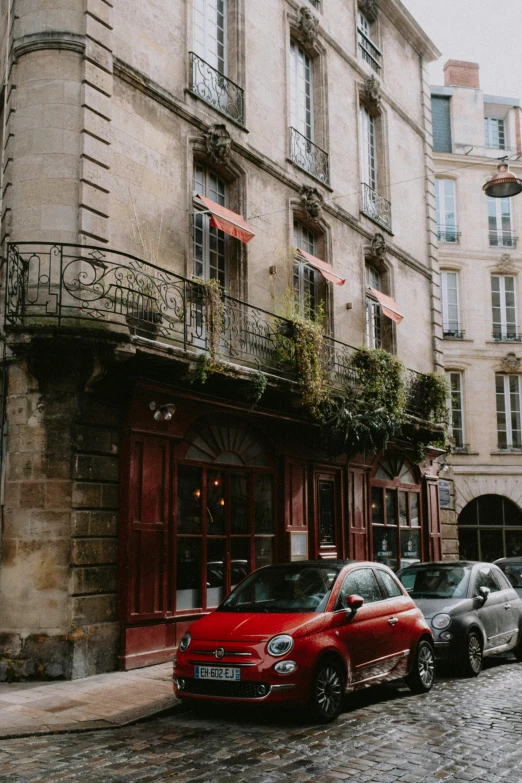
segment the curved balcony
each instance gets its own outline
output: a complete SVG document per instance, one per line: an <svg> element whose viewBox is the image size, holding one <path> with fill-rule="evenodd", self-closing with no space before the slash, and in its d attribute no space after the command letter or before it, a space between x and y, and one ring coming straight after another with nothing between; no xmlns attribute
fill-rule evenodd
<svg viewBox="0 0 522 783"><path fill-rule="evenodd" d="M215 316L211 313L205 285L143 261L131 255L99 247L40 243L10 243L7 247L5 318L6 330L34 330L42 326L98 330L102 339L104 333L121 334L122 339L141 338L189 356L218 353L223 362L251 368L288 380L298 380L292 321L227 295L222 295L222 327L217 347L209 328L209 320ZM358 380L348 360L356 348L325 335L324 342L324 362L334 389L357 384ZM422 418L422 404L413 391L418 373L407 370L405 380L407 390L411 388L409 411L411 415Z"/></svg>

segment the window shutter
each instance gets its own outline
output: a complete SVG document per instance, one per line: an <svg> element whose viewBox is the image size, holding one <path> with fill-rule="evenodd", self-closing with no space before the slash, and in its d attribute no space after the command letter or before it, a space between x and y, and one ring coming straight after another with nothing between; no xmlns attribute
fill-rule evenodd
<svg viewBox="0 0 522 783"><path fill-rule="evenodd" d="M451 128L450 121L450 99L445 97L435 96L432 99L433 144L433 150L436 152L452 152Z"/></svg>

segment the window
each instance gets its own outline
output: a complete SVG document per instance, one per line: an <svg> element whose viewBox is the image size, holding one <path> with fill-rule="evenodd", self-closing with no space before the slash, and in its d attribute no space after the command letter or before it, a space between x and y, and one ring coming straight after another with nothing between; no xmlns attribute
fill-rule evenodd
<svg viewBox="0 0 522 783"><path fill-rule="evenodd" d="M491 562L501 557L522 556L522 513L514 502L503 496L492 494L487 494L474 499L461 511L458 521L459 547L460 557L465 559Z"/></svg>
<svg viewBox="0 0 522 783"><path fill-rule="evenodd" d="M441 274L441 297L442 303L443 335L446 337L462 337L463 335L460 329L459 304L458 281L458 272L444 271Z"/></svg>
<svg viewBox="0 0 522 783"><path fill-rule="evenodd" d="M383 144L382 139L382 120L380 115L375 116L365 105L360 104L361 161L362 193L362 211L369 217L391 231L391 203L378 192L383 186L381 174L384 170L382 163Z"/></svg>
<svg viewBox="0 0 522 783"><path fill-rule="evenodd" d="M308 140L313 141L314 136L313 119L313 72L312 60L306 52L295 42L291 40L291 101L290 114L292 127Z"/></svg>
<svg viewBox="0 0 522 783"><path fill-rule="evenodd" d="M340 590L337 602L336 609L344 609L346 598L351 595L358 595L363 598L366 604L372 603L383 600L382 594L374 572L372 568L361 568L347 575Z"/></svg>
<svg viewBox="0 0 522 783"><path fill-rule="evenodd" d="M497 247L516 247L516 240L512 232L511 213L511 204L509 198L496 198L488 197L488 212L489 242L490 246Z"/></svg>
<svg viewBox="0 0 522 783"><path fill-rule="evenodd" d="M498 437L498 448L501 450L522 449L522 440L520 406L520 384L518 375L496 374L497 425Z"/></svg>
<svg viewBox="0 0 522 783"><path fill-rule="evenodd" d="M497 275L493 275L491 279L492 303L493 333L494 340L518 340L519 336L517 332L516 302L515 289L515 278L511 276Z"/></svg>
<svg viewBox="0 0 522 783"><path fill-rule="evenodd" d="M485 143L487 148L501 149L505 149L505 124L504 119L501 119L489 117L484 117L485 135Z"/></svg>
<svg viewBox="0 0 522 783"><path fill-rule="evenodd" d="M307 264L295 259L293 279L294 283L294 293L296 309L300 316L312 320L316 318L318 302L318 272ZM314 234L300 221L294 219L294 246L301 249L310 254L316 255L316 244Z"/></svg>
<svg viewBox="0 0 522 783"><path fill-rule="evenodd" d="M380 303L368 292L366 298L366 341L368 346L372 348L381 348L383 340L383 317ZM366 278L367 286L379 291L381 290L381 275L372 265L366 265Z"/></svg>
<svg viewBox="0 0 522 783"><path fill-rule="evenodd" d="M500 591L500 586L496 578L496 574L494 573L492 568L484 566L479 569L475 578L475 583L473 591L473 595L476 596L480 595L480 588L485 587L489 589L491 593Z"/></svg>
<svg viewBox="0 0 522 783"><path fill-rule="evenodd" d="M194 276L203 280L216 279L222 287L226 289L228 282L227 258L228 244L228 237L221 231L210 226L211 215L195 213L193 242L194 250ZM216 173L200 164L196 164L194 168L194 192L207 197L222 206L226 206L226 184Z"/></svg>
<svg viewBox="0 0 522 783"><path fill-rule="evenodd" d="M223 75L227 75L226 48L226 0L194 0L193 12L194 28L194 52L208 64Z"/></svg>
<svg viewBox="0 0 522 783"><path fill-rule="evenodd" d="M388 573L383 570L378 569L378 575L379 579L383 586L386 598L403 597L403 593L399 585L393 577Z"/></svg>
<svg viewBox="0 0 522 783"><path fill-rule="evenodd" d="M372 40L372 26L367 16L359 10L358 13L358 40L359 52L362 59L371 66L373 70L379 73L381 68L382 53Z"/></svg>
<svg viewBox="0 0 522 783"><path fill-rule="evenodd" d="M363 183L376 191L378 187L377 172L376 135L375 118L365 106L361 106L360 110L362 145L362 167Z"/></svg>
<svg viewBox="0 0 522 783"><path fill-rule="evenodd" d="M437 230L439 242L450 243L458 243L458 238L456 215L455 184L453 180L445 179L436 179L435 184Z"/></svg>
<svg viewBox="0 0 522 783"><path fill-rule="evenodd" d="M454 440L456 449L464 450L463 409L463 399L462 376L461 372L449 372L447 375L450 385L450 422L451 434Z"/></svg>
<svg viewBox="0 0 522 783"><path fill-rule="evenodd" d="M452 152L451 126L450 119L450 98L439 96L432 96L432 117L433 139L433 152Z"/></svg>

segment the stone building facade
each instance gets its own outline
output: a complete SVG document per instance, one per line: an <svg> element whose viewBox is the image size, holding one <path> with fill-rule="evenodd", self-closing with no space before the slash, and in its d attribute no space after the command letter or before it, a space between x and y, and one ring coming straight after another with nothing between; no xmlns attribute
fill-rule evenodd
<svg viewBox="0 0 522 783"><path fill-rule="evenodd" d="M437 215L442 298L444 366L451 382L454 449L450 460L455 492L455 508L459 518L458 528L445 530L448 544L453 537L455 551L466 557L488 560L522 553L522 443L520 431L521 313L520 273L522 260L519 237L522 217L522 199L495 199L486 197L482 188L495 172L499 158L506 157L515 175L521 177L521 111L519 98L487 95L480 88L479 67L477 63L449 60L445 66L445 86L432 88Z"/></svg>
<svg viewBox="0 0 522 783"><path fill-rule="evenodd" d="M274 559L317 557L375 557L391 564L441 556L436 449L420 467L412 463L407 443L392 444L386 453L332 458L319 446L318 428L303 411L292 312L324 324L323 354L333 383L346 382L351 346L383 346L403 361L413 379L442 367L429 90L425 65L439 53L398 0L264 0L152 0L130 4L119 0L11 0L1 3L4 76L2 199L3 284L5 288L5 446L0 583L1 676L75 677L167 660L187 625L252 568Z"/></svg>

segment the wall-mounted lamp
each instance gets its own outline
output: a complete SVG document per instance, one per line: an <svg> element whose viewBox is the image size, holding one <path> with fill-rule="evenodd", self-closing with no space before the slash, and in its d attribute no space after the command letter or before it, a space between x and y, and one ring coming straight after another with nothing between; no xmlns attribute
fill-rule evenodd
<svg viewBox="0 0 522 783"><path fill-rule="evenodd" d="M449 467L444 457L439 463L439 473L444 473L448 471Z"/></svg>
<svg viewBox="0 0 522 783"><path fill-rule="evenodd" d="M150 410L154 412L154 420L160 422L167 422L171 420L176 411L176 406L173 404L166 404L158 406L156 402L152 401L149 405Z"/></svg>

